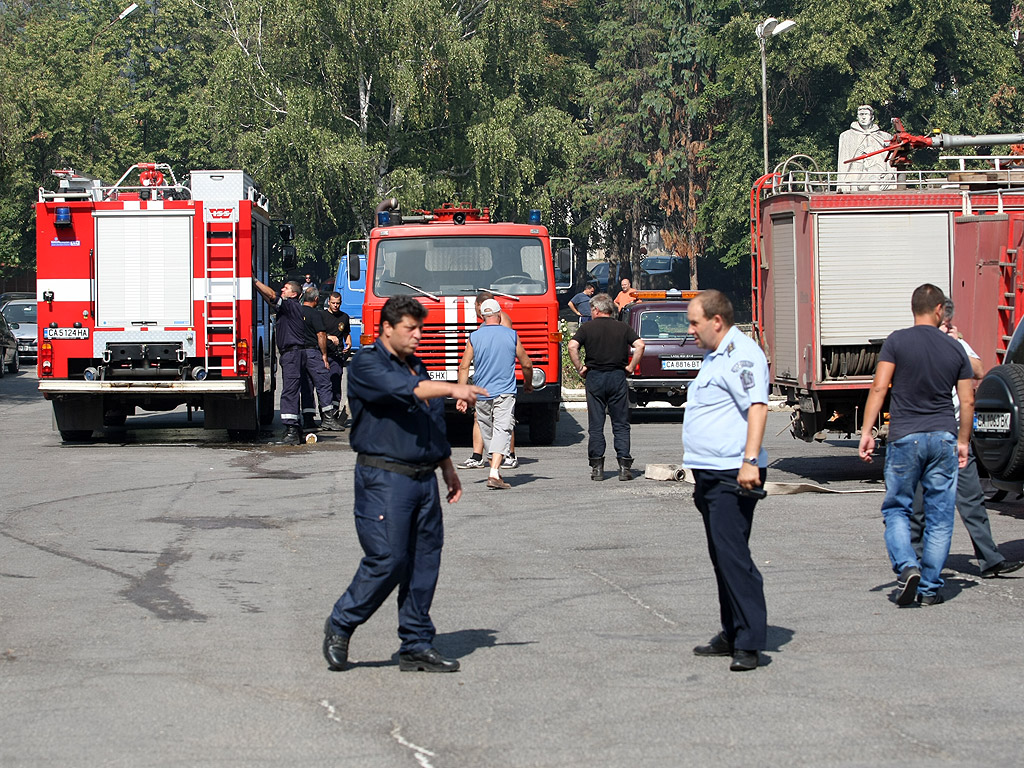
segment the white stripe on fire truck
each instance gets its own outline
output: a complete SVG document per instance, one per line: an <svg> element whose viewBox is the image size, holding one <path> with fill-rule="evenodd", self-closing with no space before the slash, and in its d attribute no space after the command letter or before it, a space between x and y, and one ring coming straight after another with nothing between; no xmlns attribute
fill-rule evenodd
<svg viewBox="0 0 1024 768"><path fill-rule="evenodd" d="M43 301L43 294L48 291L53 291L53 301L73 301L86 302L91 301L91 280L87 278L79 279L45 279L39 278L37 282L37 301Z"/></svg>

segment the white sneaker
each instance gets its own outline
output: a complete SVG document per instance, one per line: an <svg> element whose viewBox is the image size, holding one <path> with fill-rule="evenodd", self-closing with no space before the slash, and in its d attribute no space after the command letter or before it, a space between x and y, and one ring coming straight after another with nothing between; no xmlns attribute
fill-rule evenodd
<svg viewBox="0 0 1024 768"><path fill-rule="evenodd" d="M503 463L501 464L501 468L506 469L513 469L518 468L519 464L519 460L515 454L511 454L504 457Z"/></svg>
<svg viewBox="0 0 1024 768"><path fill-rule="evenodd" d="M458 468L469 469L478 469L487 466L482 459L476 459L471 456L471 457L462 462L457 465Z"/></svg>

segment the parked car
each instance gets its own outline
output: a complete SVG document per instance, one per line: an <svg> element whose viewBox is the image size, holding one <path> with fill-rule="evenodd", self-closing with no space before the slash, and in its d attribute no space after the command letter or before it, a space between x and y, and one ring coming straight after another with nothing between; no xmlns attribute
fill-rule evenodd
<svg viewBox="0 0 1024 768"><path fill-rule="evenodd" d="M9 302L0 308L0 312L9 324L16 337L20 360L30 360L34 362L37 358L38 340L37 315L37 302L33 299L17 299Z"/></svg>
<svg viewBox="0 0 1024 768"><path fill-rule="evenodd" d="M13 291L11 292L0 293L0 309L9 302L16 299L30 299L34 300L36 298L36 294L32 292Z"/></svg>
<svg viewBox="0 0 1024 768"><path fill-rule="evenodd" d="M18 341L2 314L0 314L0 378L6 373L4 372L17 373L20 368L18 349Z"/></svg>
<svg viewBox="0 0 1024 768"><path fill-rule="evenodd" d="M596 283L598 292L607 294L609 286L609 279L610 265L608 261L603 261L590 268L587 272L587 283Z"/></svg>
<svg viewBox="0 0 1024 768"><path fill-rule="evenodd" d="M689 266L686 259L677 256L665 255L652 255L644 258L639 265L644 277L642 284L645 288L676 289L689 288Z"/></svg>
<svg viewBox="0 0 1024 768"><path fill-rule="evenodd" d="M639 302L624 307L621 317L645 342L644 353L633 375L627 377L630 405L643 406L654 400L664 400L675 406L681 406L686 402L687 389L699 372L704 358L704 351L698 347L693 336L689 334L687 312L689 301L696 292L664 291L637 291Z"/></svg>

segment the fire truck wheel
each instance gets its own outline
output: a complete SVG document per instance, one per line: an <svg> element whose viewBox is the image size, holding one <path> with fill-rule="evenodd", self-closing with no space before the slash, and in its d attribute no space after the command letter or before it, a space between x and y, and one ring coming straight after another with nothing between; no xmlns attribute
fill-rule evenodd
<svg viewBox="0 0 1024 768"><path fill-rule="evenodd" d="M1021 422L1024 415L1024 366L1013 364L1003 364L990 370L977 389L975 404L976 419L982 419L991 414L1009 414L1009 428L1004 431L998 430L994 424L985 424L981 430L977 420L973 441L978 460L993 478L1008 481L1024 480L1024 426Z"/></svg>
<svg viewBox="0 0 1024 768"><path fill-rule="evenodd" d="M93 432L92 430L60 430L61 437L64 442L82 442L91 439Z"/></svg>
<svg viewBox="0 0 1024 768"><path fill-rule="evenodd" d="M530 416L529 427L529 435L532 445L551 445L555 440L557 428L557 404L538 404L533 406Z"/></svg>
<svg viewBox="0 0 1024 768"><path fill-rule="evenodd" d="M264 426L268 426L272 424L275 416L273 386L268 390L264 391L265 381L264 367L260 364L258 381L259 391L258 416L260 425Z"/></svg>

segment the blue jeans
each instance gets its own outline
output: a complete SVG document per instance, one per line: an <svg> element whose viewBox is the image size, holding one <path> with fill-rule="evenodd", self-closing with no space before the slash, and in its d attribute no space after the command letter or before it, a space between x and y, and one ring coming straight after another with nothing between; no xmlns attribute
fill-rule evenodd
<svg viewBox="0 0 1024 768"><path fill-rule="evenodd" d="M909 566L920 567L921 579L918 589L919 595L933 595L943 584L941 572L949 552L953 527L958 469L956 437L948 432L923 432L910 434L887 444L884 473L887 492L881 509L885 525L885 542L894 570L897 574ZM923 489L925 525L922 546L922 556L919 563L912 544L910 520L916 487L920 483Z"/></svg>

